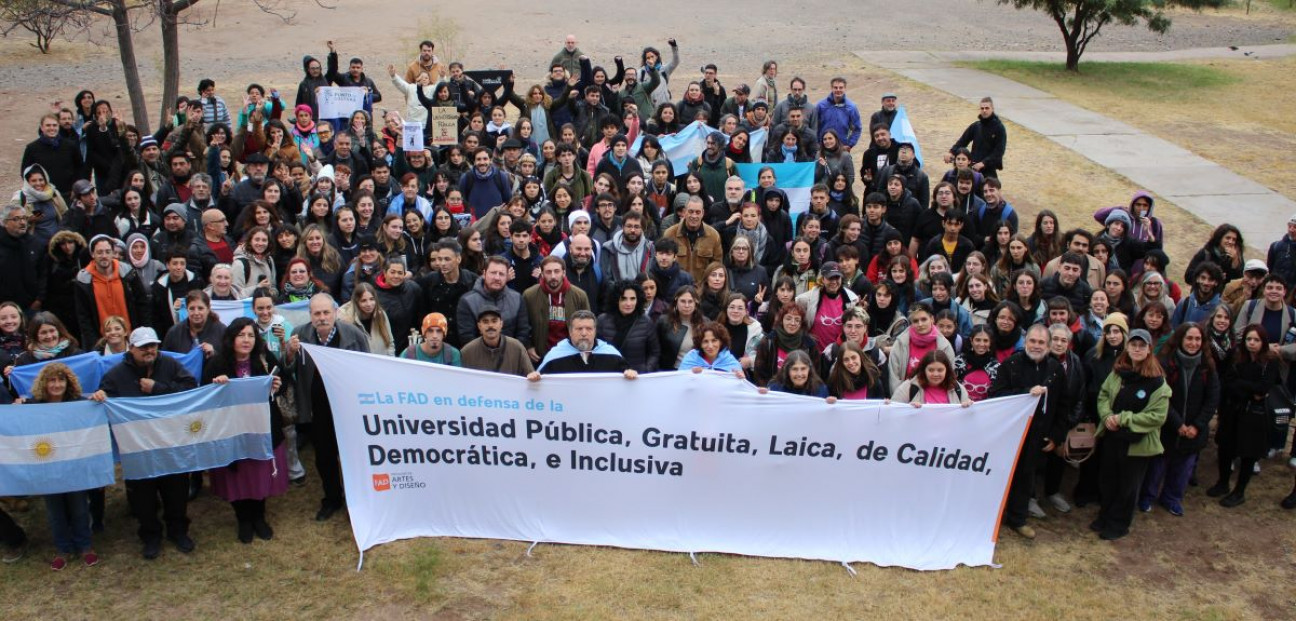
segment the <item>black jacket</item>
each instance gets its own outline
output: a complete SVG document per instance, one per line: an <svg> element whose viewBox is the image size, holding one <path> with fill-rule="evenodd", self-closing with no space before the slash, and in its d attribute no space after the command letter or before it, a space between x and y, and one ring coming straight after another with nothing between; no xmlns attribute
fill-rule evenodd
<svg viewBox="0 0 1296 621"><path fill-rule="evenodd" d="M618 346L614 342L616 334L616 310L599 315L595 329L597 338L617 347L629 368L635 369L639 374L659 371L661 346L653 321L641 313L629 330L624 343Z"/></svg>
<svg viewBox="0 0 1296 621"><path fill-rule="evenodd" d="M1161 429L1161 440L1164 450L1169 454L1186 455L1194 453L1205 447L1210 434L1209 425L1217 410L1220 402L1221 388L1218 372L1201 363L1191 376L1186 375L1176 352L1171 352L1160 360L1165 372L1165 380L1172 390L1166 420ZM1193 440L1178 434L1180 426L1189 425L1196 428L1197 435ZM1203 358L1210 353L1203 351Z"/></svg>
<svg viewBox="0 0 1296 621"><path fill-rule="evenodd" d="M1006 146L1006 129L995 113L987 118L979 118L967 127L956 143L950 149L951 155L959 148L971 146L970 151L972 163L981 163L985 166L981 172L987 176L996 176L996 172L1004 168L1003 162Z"/></svg>
<svg viewBox="0 0 1296 621"><path fill-rule="evenodd" d="M906 189L898 199L893 201L887 193L887 209L884 221L900 232L902 242L907 249L916 232L920 215L929 210L922 207L919 201ZM872 254L879 254L885 247L884 243L876 248Z"/></svg>
<svg viewBox="0 0 1296 621"><path fill-rule="evenodd" d="M1026 394L1035 386L1045 386L1048 392L1039 402L1028 432L1028 436L1059 442L1065 440L1066 416L1055 416L1061 410L1063 395L1067 387L1066 377L1059 362L1049 354L1040 362L1032 361L1024 351L1019 351L1006 359L1000 366L989 392L990 398Z"/></svg>
<svg viewBox="0 0 1296 621"><path fill-rule="evenodd" d="M101 380L100 387L109 397L137 397L177 393L198 387L197 381L182 364L173 358L160 353L150 368L138 366L130 354L125 355L121 362L107 371ZM151 378L155 383L150 393L145 393L140 389L139 380L145 378Z"/></svg>
<svg viewBox="0 0 1296 621"><path fill-rule="evenodd" d="M57 140L57 146L43 139L39 139L27 144L24 150L19 170L25 170L33 164L40 164L49 176L49 181L68 201L72 195L72 187L76 180L88 177L87 170L77 141L60 136Z"/></svg>
<svg viewBox="0 0 1296 621"><path fill-rule="evenodd" d="M85 268L77 273L73 292L80 342L92 346L99 340L101 324L94 294L92 276ZM124 262L118 262L118 273L122 281L129 317L129 323L132 328L151 325L148 291L141 280L139 273Z"/></svg>
<svg viewBox="0 0 1296 621"><path fill-rule="evenodd" d="M417 279L421 294L420 311L425 314L435 312L443 313L449 323L445 341L456 347L460 347L467 342L460 338L460 330L457 324L458 320L457 309L460 297L472 289L478 277L474 272L460 268L459 279L454 283L447 283L439 271L431 272Z"/></svg>
<svg viewBox="0 0 1296 621"><path fill-rule="evenodd" d="M45 296L46 281L43 279L45 250L30 233L15 238L6 231L0 230L0 300L16 302L23 309L28 309L35 300L42 300Z"/></svg>
<svg viewBox="0 0 1296 621"><path fill-rule="evenodd" d="M752 379L758 386L764 386L774 379L778 372L777 341L777 332L771 331L765 334L756 347L752 372ZM813 368L821 372L824 366L821 353L814 339L807 333L803 335L801 347L810 357L813 362Z"/></svg>
<svg viewBox="0 0 1296 621"><path fill-rule="evenodd" d="M1064 288L1060 281L1060 273L1055 273L1041 283L1041 298L1045 301L1058 296L1066 298L1078 316L1088 313L1090 298L1093 292L1085 277L1086 266L1077 281L1070 289Z"/></svg>

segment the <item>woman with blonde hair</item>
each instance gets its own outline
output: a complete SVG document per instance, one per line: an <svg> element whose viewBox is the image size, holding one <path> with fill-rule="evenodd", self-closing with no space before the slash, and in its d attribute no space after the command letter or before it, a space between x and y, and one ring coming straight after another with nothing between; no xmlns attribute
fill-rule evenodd
<svg viewBox="0 0 1296 621"><path fill-rule="evenodd" d="M56 549L56 555L50 565L53 571L63 570L67 564L67 557L74 554L80 554L86 567L97 565L99 560L92 546L92 535L89 490L77 491L45 495L47 518ZM32 398L26 403L45 404L78 401L83 398L81 385L76 375L64 363L52 362L42 368L32 386Z"/></svg>
<svg viewBox="0 0 1296 621"><path fill-rule="evenodd" d="M354 325L367 334L371 353L390 356L395 354L394 340L387 315L380 305L375 287L366 281L357 284L350 300L338 308L338 318Z"/></svg>

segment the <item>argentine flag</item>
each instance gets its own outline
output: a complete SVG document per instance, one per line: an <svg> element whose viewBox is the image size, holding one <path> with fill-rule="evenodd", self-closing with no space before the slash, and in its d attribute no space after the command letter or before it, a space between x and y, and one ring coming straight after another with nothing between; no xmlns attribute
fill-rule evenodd
<svg viewBox="0 0 1296 621"><path fill-rule="evenodd" d="M681 176L687 172L689 164L700 156L705 149L706 137L719 131L700 121L695 121L676 133L658 136L665 157L670 161L676 174ZM761 161L768 134L766 129L762 128L750 133L749 150L755 163ZM641 133L629 149L632 154L638 154L642 144L643 134Z"/></svg>
<svg viewBox="0 0 1296 621"><path fill-rule="evenodd" d="M229 324L233 319L241 316L256 319L251 298L236 300L213 300L211 304L211 311L217 315L222 323ZM275 312L281 315L294 326L306 325L310 322L309 313L309 300L275 305ZM187 311L183 307L179 313L182 321L187 315Z"/></svg>
<svg viewBox="0 0 1296 621"><path fill-rule="evenodd" d="M20 496L64 493L104 487L114 484L113 452L107 417L101 405L90 400L67 403L0 406L0 496Z"/></svg>
<svg viewBox="0 0 1296 621"><path fill-rule="evenodd" d="M795 222L797 215L808 210L811 188L814 184L815 162L804 162L802 163L750 164L736 164L737 172L742 178L746 187L750 189L758 187L758 176L761 169L768 167L774 170L776 182L775 187L784 191L788 197L790 214Z"/></svg>
<svg viewBox="0 0 1296 621"><path fill-rule="evenodd" d="M241 459L272 460L269 401L272 379L269 375L254 378L233 379L226 385L210 385L175 394L136 398L109 399L106 403L113 436L116 441L124 478L141 479L220 467Z"/></svg>
<svg viewBox="0 0 1296 621"><path fill-rule="evenodd" d="M55 360L50 360L14 368L10 376L10 382L16 392L25 399L31 397L31 389L39 373L44 366L53 362L63 363L76 375L81 385L83 394L89 394L97 390L105 373L121 361L125 354L114 354L103 356L95 352L92 352ZM196 379L202 378L203 358L202 349L196 348L185 354L166 351L160 353L177 359Z"/></svg>
<svg viewBox="0 0 1296 621"><path fill-rule="evenodd" d="M892 139L894 143L907 142L913 145L914 149L914 155L920 166L923 161L921 149L917 138L904 106L899 106L897 113L890 128Z"/></svg>

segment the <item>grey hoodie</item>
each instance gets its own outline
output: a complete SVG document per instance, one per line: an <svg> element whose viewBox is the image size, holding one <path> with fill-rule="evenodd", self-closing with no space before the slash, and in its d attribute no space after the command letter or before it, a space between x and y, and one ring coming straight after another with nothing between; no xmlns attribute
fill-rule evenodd
<svg viewBox="0 0 1296 621"><path fill-rule="evenodd" d="M640 274L647 274L650 263L654 257L654 244L650 240L643 236L635 247L629 247L625 244L623 236L624 230L618 230L609 241L602 245L600 264L604 273L604 281L623 280L631 279Z"/></svg>

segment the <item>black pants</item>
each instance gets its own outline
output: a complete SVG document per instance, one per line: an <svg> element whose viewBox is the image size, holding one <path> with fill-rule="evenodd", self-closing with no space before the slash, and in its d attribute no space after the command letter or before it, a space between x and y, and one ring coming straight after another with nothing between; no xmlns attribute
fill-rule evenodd
<svg viewBox="0 0 1296 621"><path fill-rule="evenodd" d="M22 545L27 542L27 537L22 527L15 522L9 514L0 508L0 542L9 547L17 547Z"/></svg>
<svg viewBox="0 0 1296 621"><path fill-rule="evenodd" d="M331 410L326 403L322 408L317 402L314 409L314 419L311 425L311 441L314 446L317 471L321 480L324 496L322 503L340 509L344 504L344 495L340 467L339 450Z"/></svg>
<svg viewBox="0 0 1296 621"><path fill-rule="evenodd" d="M89 510L93 525L102 525L104 521L105 507L105 488L89 489L87 493L89 500Z"/></svg>
<svg viewBox="0 0 1296 621"><path fill-rule="evenodd" d="M1051 496L1061 491L1061 485L1067 466L1067 462L1061 457L1055 453L1050 453L1046 456L1044 492L1045 496Z"/></svg>
<svg viewBox="0 0 1296 621"><path fill-rule="evenodd" d="M1010 484L1007 504L1005 508L1004 523L1013 528L1025 525L1027 520L1029 503L1034 491L1036 470L1044 454L1040 450L1042 443L1042 434L1031 431L1022 447Z"/></svg>
<svg viewBox="0 0 1296 621"><path fill-rule="evenodd" d="M1109 440L1102 444L1101 460L1102 478L1100 482L1101 503L1098 518L1102 533L1121 535L1128 534L1136 509L1137 499L1150 458L1146 457L1133 457L1128 455L1129 443L1121 441Z"/></svg>
<svg viewBox="0 0 1296 621"><path fill-rule="evenodd" d="M150 479L126 480L127 498L133 514L139 523L138 536L145 542L160 541L163 535L163 522L165 522L166 536L172 538L187 534L189 523L186 512L188 500L190 473L180 473ZM163 520L158 519L159 499L163 513Z"/></svg>
<svg viewBox="0 0 1296 621"><path fill-rule="evenodd" d="M239 523L246 522L252 523L265 521L265 514L266 502L264 499L256 500L244 500L232 501L231 505Z"/></svg>
<svg viewBox="0 0 1296 621"><path fill-rule="evenodd" d="M1078 504L1085 504L1100 501L1101 452L1103 439L1099 438L1094 449L1095 453L1080 465L1079 477L1072 495Z"/></svg>

